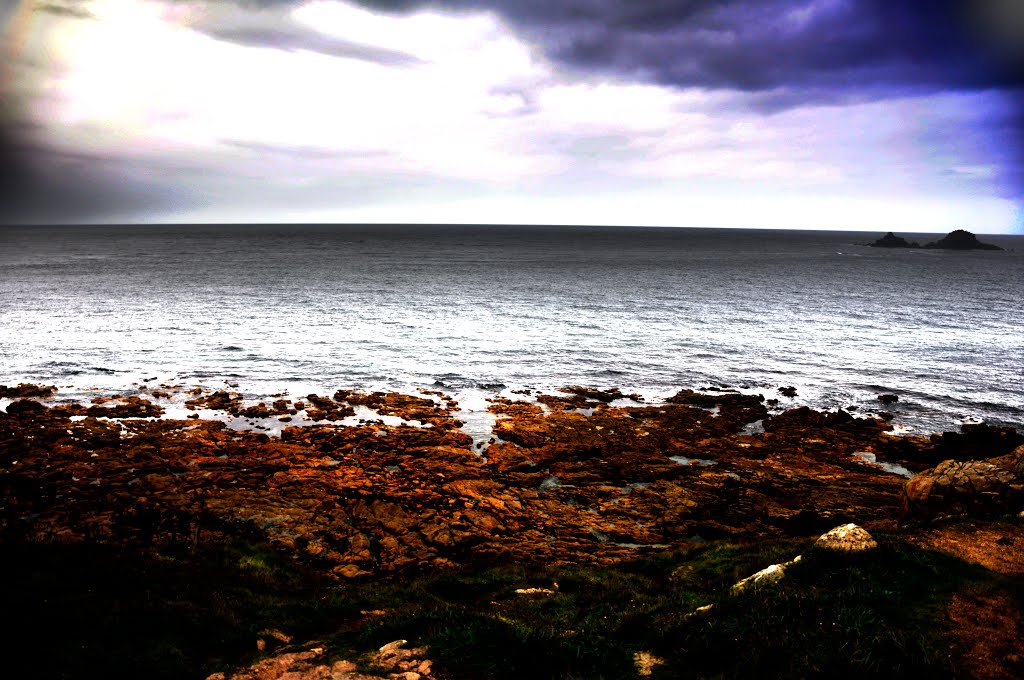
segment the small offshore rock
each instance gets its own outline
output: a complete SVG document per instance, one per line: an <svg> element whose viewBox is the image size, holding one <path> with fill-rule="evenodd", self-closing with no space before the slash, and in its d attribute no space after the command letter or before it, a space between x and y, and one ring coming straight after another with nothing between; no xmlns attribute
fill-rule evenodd
<svg viewBox="0 0 1024 680"><path fill-rule="evenodd" d="M897 248L916 248L920 247L918 243L914 242L908 242L906 239L896 236L892 231L885 233L885 235L868 245L872 247Z"/></svg>
<svg viewBox="0 0 1024 680"><path fill-rule="evenodd" d="M962 229L958 229L951 232L938 241L929 243L924 247L928 248L954 250L1003 250L1002 248L993 244L980 242L973 233Z"/></svg>
<svg viewBox="0 0 1024 680"><path fill-rule="evenodd" d="M899 397L895 394L887 393L885 394L880 394L877 396L877 400L885 404L889 404L899 402Z"/></svg>
<svg viewBox="0 0 1024 680"><path fill-rule="evenodd" d="M815 542L815 547L837 551L860 552L872 549L877 547L877 543L867 531L855 524L851 523L834 528L823 535Z"/></svg>

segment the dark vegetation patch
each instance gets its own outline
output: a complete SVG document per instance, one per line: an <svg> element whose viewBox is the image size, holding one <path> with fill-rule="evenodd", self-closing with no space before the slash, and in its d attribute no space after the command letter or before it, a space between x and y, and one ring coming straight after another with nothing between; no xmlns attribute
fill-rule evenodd
<svg viewBox="0 0 1024 680"><path fill-rule="evenodd" d="M880 536L880 548L864 555L834 555L814 551L804 539L741 544L711 543L606 568L511 565L480 566L446 573L338 583L309 572L259 546L248 544L135 552L89 545L5 545L0 576L0 596L9 625L2 644L10 677L101 677L194 678L251 663L257 658L256 639L266 638L268 653L284 645L260 632L271 629L288 632L299 643L319 639L337 658L362 659L371 650L400 637L428 647L438 678L634 678L633 653L646 650L666 661L654 669L654 677L953 677L959 661L944 635L948 602L958 592L997 593L1020 606L1024 601L1019 582L959 560ZM735 582L771 564L788 560L803 553L781 583L732 596L728 590ZM516 588L549 588L553 594L517 595ZM709 604L711 611L693 614L696 608Z"/></svg>

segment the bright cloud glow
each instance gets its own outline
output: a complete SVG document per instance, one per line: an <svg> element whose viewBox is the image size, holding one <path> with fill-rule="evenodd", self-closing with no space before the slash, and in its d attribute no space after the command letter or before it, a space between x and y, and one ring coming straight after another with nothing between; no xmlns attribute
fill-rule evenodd
<svg viewBox="0 0 1024 680"><path fill-rule="evenodd" d="M1009 200L987 199L971 204L953 204L940 199L893 202L882 199L853 198L846 196L736 196L684 194L672 196L647 192L639 192L574 199L528 196L499 196L442 202L419 201L399 206L371 206L338 211L298 211L291 216L298 221L338 221L358 223L422 222L429 223L480 224L481 216L496 215L501 223L541 225L558 224L587 224L617 226L696 227L719 228L762 228L810 230L823 229L823 216L828 216L828 228L855 231L950 231L971 223L1012 224L1018 218L1016 205ZM214 212L201 212L194 215L197 220L229 221L228 216Z"/></svg>
<svg viewBox="0 0 1024 680"><path fill-rule="evenodd" d="M987 231L1008 230L1016 220L1012 202L997 197L996 172L981 140L936 131L970 127L972 118L1007 106L998 92L963 95L930 95L869 103L801 106L770 114L758 110L746 93L673 88L611 79L586 79L560 71L492 13L445 15L431 10L407 15L377 15L349 3L321 0L291 9L249 10L225 4L124 0L95 0L80 4L95 17L89 20L48 15L20 45L42 69L20 71L18 87L33 103L47 143L68 152L87 151L149 167L153 183L174 182L174 167L191 167L189 179L214 207L158 219L409 221L640 224L659 225L940 230L983 222ZM261 33L285 26L295 35L334 40L352 50L352 56L259 43ZM234 11L255 37L248 42L223 38L209 28L216 20L231 26ZM793 12L789 22L806 22L815 12L836 11L843 2L810 2ZM398 64L371 58L372 50L411 56ZM423 191L401 198L399 187L416 185ZM368 197L365 186L396 187Z"/></svg>

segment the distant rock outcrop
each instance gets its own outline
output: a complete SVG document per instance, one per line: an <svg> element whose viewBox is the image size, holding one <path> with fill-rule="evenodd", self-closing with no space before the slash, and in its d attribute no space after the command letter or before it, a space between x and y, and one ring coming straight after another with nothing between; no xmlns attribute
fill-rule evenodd
<svg viewBox="0 0 1024 680"><path fill-rule="evenodd" d="M934 249L965 250L1003 250L1000 246L980 242L973 233L959 229L948 234L943 238L937 241L929 243L923 247ZM867 245L872 247L895 248L918 248L922 247L916 242L911 242L888 231L884 236Z"/></svg>
<svg viewBox="0 0 1024 680"><path fill-rule="evenodd" d="M904 238L895 236L892 232L888 232L881 238L868 245L872 247L899 248L920 248L919 244L915 242L909 242Z"/></svg>
<svg viewBox="0 0 1024 680"><path fill-rule="evenodd" d="M938 241L930 243L924 247L929 248L959 250L971 250L975 249L988 250L1003 250L998 246L980 242L973 233L960 229L951 232L946 236Z"/></svg>

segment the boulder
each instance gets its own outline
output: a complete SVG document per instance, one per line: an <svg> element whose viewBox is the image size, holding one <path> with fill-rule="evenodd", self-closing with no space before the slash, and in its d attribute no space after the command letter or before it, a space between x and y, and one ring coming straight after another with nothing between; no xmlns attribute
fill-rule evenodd
<svg viewBox="0 0 1024 680"><path fill-rule="evenodd" d="M27 399L21 399L12 403L7 406L6 412L11 415L28 414L36 414L48 411L45 406L37 402Z"/></svg>
<svg viewBox="0 0 1024 680"><path fill-rule="evenodd" d="M986 460L959 461L948 460L911 478L904 488L900 514L901 520L961 515L984 515L1018 513L1024 506L1024 444L1009 454Z"/></svg>
<svg viewBox="0 0 1024 680"><path fill-rule="evenodd" d="M867 531L855 524L851 523L834 528L821 536L815 541L815 547L833 551L860 552L872 549L877 547L877 543Z"/></svg>

